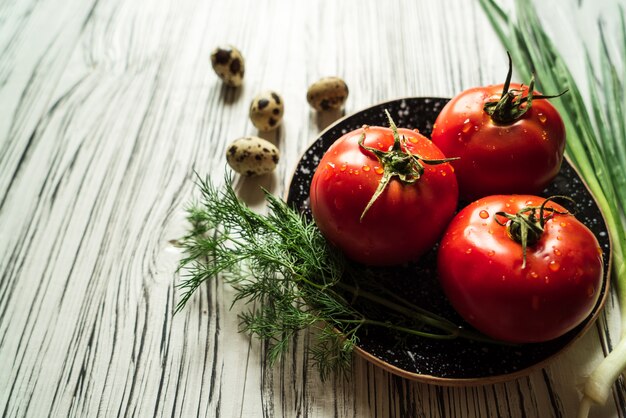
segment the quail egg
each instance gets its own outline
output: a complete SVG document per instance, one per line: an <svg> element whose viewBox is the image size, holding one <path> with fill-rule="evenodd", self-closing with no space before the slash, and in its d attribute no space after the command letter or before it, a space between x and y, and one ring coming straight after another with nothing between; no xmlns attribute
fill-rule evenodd
<svg viewBox="0 0 626 418"><path fill-rule="evenodd" d="M247 136L235 140L227 147L226 156L228 163L234 171L248 177L265 174L273 171L278 163L280 156L279 149L267 140L254 136Z"/></svg>
<svg viewBox="0 0 626 418"><path fill-rule="evenodd" d="M316 111L324 111L334 109L339 109L344 105L349 93L347 85L341 78L335 77L325 77L310 85L307 92L307 101Z"/></svg>
<svg viewBox="0 0 626 418"><path fill-rule="evenodd" d="M284 102L280 95L274 91L265 91L255 96L251 103L249 113L250 118L254 126L261 131L270 131L276 129L281 123L284 111Z"/></svg>
<svg viewBox="0 0 626 418"><path fill-rule="evenodd" d="M218 47L211 53L211 61L213 69L226 85L234 87L242 86L244 74L244 59L240 51L236 48L232 46L224 46L222 47Z"/></svg>

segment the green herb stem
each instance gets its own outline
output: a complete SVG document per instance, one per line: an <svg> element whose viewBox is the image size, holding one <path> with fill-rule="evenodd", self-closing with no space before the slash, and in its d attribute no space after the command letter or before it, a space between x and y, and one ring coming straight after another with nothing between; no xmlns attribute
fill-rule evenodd
<svg viewBox="0 0 626 418"><path fill-rule="evenodd" d="M372 293L355 288L355 287L339 281L336 286L351 293L394 311L409 318L412 318L424 324L443 331L447 331L451 337L461 337L477 341L487 342L497 344L504 344L503 342L492 340L485 336L462 328L450 321L442 317L418 307L410 308L401 306L385 298Z"/></svg>
<svg viewBox="0 0 626 418"><path fill-rule="evenodd" d="M459 335L455 333L445 334L438 334L427 332L422 331L398 325L392 323L387 321L381 321L369 319L363 319L361 320L345 320L341 321L345 324L349 324L354 323L361 325L377 326L382 327L390 330L421 337L434 339L447 340L456 339Z"/></svg>
<svg viewBox="0 0 626 418"><path fill-rule="evenodd" d="M459 327L446 319L421 309L417 310L409 309L392 302L387 299L361 289L358 289L348 284L340 282L336 286L349 292L357 297L361 297L377 304L383 306L403 315L417 320L427 325L441 330L450 332L451 334L458 335Z"/></svg>

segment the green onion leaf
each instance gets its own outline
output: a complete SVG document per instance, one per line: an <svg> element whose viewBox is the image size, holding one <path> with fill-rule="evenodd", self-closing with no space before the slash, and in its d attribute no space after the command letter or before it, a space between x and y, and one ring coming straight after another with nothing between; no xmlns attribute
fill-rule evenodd
<svg viewBox="0 0 626 418"><path fill-rule="evenodd" d="M567 137L566 154L580 173L594 195L603 213L611 236L612 248L612 272L621 308L622 338L619 343L590 376L584 388L583 399L579 412L579 418L587 417L592 403L605 403L615 380L626 367L626 242L626 179L626 96L624 92L626 85L626 27L624 10L620 8L620 27L621 35L618 56L612 55L601 26L599 65L594 66L590 53L586 51L587 84L589 89L589 100L585 102L577 83L558 50L545 32L532 2L521 0L515 0L515 20L511 18L492 0L479 0L496 33L513 58L514 64L522 77L527 78L533 71L538 77L539 88L544 91L560 91L567 88L570 92L553 103L560 113L565 124Z"/></svg>

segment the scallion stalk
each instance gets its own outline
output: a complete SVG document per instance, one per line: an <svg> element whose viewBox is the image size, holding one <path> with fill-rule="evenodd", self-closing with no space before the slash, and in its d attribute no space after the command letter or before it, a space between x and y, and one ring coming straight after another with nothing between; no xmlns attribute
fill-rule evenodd
<svg viewBox="0 0 626 418"><path fill-rule="evenodd" d="M516 68L523 79L529 79L531 71L537 74L539 88L544 92L558 92L567 88L569 92L553 103L560 112L565 124L567 137L566 154L580 173L595 197L605 217L612 244L612 274L620 306L621 328L621 341L590 375L583 389L583 397L579 411L579 418L587 417L592 403L602 404L606 402L613 384L626 367L626 214L623 209L626 205L626 96L626 63L622 60L626 55L626 26L623 9L620 9L620 63L612 54L603 33L601 35L599 68L593 65L590 55L586 53L586 68L588 76L589 99L585 101L576 81L558 50L545 32L532 2L524 0L515 0L515 20L510 17L492 0L479 0L495 31L512 57Z"/></svg>

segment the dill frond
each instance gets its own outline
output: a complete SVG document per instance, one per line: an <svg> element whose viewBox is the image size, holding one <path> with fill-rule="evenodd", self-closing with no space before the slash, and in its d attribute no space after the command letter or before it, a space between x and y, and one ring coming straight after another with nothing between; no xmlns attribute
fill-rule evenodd
<svg viewBox="0 0 626 418"><path fill-rule="evenodd" d="M364 326L383 327L398 333L438 339L451 339L459 336L485 341L486 337L459 330L458 326L439 316L414 306L402 305L341 281L349 271L347 263L342 253L331 248L314 223L279 199L266 192L268 211L266 215L257 214L240 201L232 187L232 180L227 176L225 187L218 189L207 179L198 179L201 200L188 208L189 233L179 242L186 252L179 269L184 273L179 288L183 291L175 312L181 310L202 283L220 277L235 290L234 303L243 303L249 308L240 314L240 331L257 337L266 343L266 354L270 365L278 360L290 347L290 343L299 331L312 327L320 328L320 332L307 349L310 361L318 368L321 378L325 379L337 371L347 372L350 368L353 349L358 342L358 332ZM371 319L357 310L351 302L360 298L393 311L394 322Z"/></svg>

